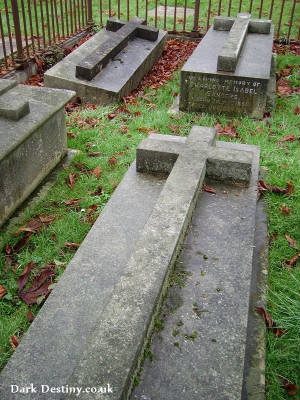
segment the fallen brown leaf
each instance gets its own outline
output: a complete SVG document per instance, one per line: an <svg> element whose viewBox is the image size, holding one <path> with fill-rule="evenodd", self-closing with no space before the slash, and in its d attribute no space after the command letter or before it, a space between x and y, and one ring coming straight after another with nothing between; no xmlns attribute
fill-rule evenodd
<svg viewBox="0 0 300 400"><path fill-rule="evenodd" d="M29 309L27 314L27 318L30 323L33 322L33 321L35 317L32 311Z"/></svg>
<svg viewBox="0 0 300 400"><path fill-rule="evenodd" d="M9 340L10 342L10 344L14 351L15 349L16 351L16 349L18 346L20 341L18 337L16 335L12 335Z"/></svg>
<svg viewBox="0 0 300 400"><path fill-rule="evenodd" d="M73 190L75 186L74 187L74 183L77 178L77 174L75 173L71 173L68 175L68 179L66 181L67 185Z"/></svg>
<svg viewBox="0 0 300 400"><path fill-rule="evenodd" d="M297 250L298 250L297 246L296 245L295 240L289 236L290 235L286 233L285 236L286 239L290 245L292 247Z"/></svg>
<svg viewBox="0 0 300 400"><path fill-rule="evenodd" d="M17 242L13 248L13 252L14 254L18 254L27 244L29 240L32 233L30 232L28 232Z"/></svg>
<svg viewBox="0 0 300 400"><path fill-rule="evenodd" d="M288 395L293 396L297 394L298 393L298 389L297 385L289 382L285 379L281 379L282 383L282 385L286 391L287 391Z"/></svg>
<svg viewBox="0 0 300 400"><path fill-rule="evenodd" d="M294 114L296 115L300 113L300 108L298 105L294 110Z"/></svg>
<svg viewBox="0 0 300 400"><path fill-rule="evenodd" d="M102 168L100 165L93 170L93 174L97 179L101 176L102 172Z"/></svg>
<svg viewBox="0 0 300 400"><path fill-rule="evenodd" d="M294 256L289 260L287 260L285 261L286 267L287 268L289 269L296 264L297 260L300 258L300 254L297 254Z"/></svg>
<svg viewBox="0 0 300 400"><path fill-rule="evenodd" d="M217 192L215 189L209 186L205 185L202 186L202 187L204 191L205 191L212 194L216 194Z"/></svg>
<svg viewBox="0 0 300 400"><path fill-rule="evenodd" d="M97 206L96 204L92 204L94 205L90 205L87 209L86 212L86 216L89 216L90 215L97 210Z"/></svg>
<svg viewBox="0 0 300 400"><path fill-rule="evenodd" d="M79 200L78 198L74 198L74 199L64 201L64 203L68 206L76 204L77 205L79 201Z"/></svg>
<svg viewBox="0 0 300 400"><path fill-rule="evenodd" d="M280 337L281 335L286 334L285 330L276 326L276 324L272 319L269 313L262 307L255 307L255 309L263 318L265 322L267 327L270 328L276 337Z"/></svg>
<svg viewBox="0 0 300 400"><path fill-rule="evenodd" d="M281 205L279 209L280 209L281 214L286 215L290 215L290 208L285 206L284 204L282 205Z"/></svg>
<svg viewBox="0 0 300 400"><path fill-rule="evenodd" d="M18 289L20 292L23 288L28 282L29 277L30 273L36 266L36 264L32 262L29 262L25 267L18 279Z"/></svg>
<svg viewBox="0 0 300 400"><path fill-rule="evenodd" d="M297 138L293 135L288 135L283 138L277 141L280 143L286 142L289 141L295 141L296 139Z"/></svg>
<svg viewBox="0 0 300 400"><path fill-rule="evenodd" d="M117 159L114 157L110 157L108 161L112 168L114 168L116 163L117 163Z"/></svg>
<svg viewBox="0 0 300 400"><path fill-rule="evenodd" d="M5 295L7 292L5 288L1 285L0 286L0 300L4 295L5 297Z"/></svg>
<svg viewBox="0 0 300 400"><path fill-rule="evenodd" d="M72 242L66 242L65 241L64 246L70 249L71 250L75 250L79 248L80 246L79 244Z"/></svg>
<svg viewBox="0 0 300 400"><path fill-rule="evenodd" d="M100 152L90 152L92 153L88 153L87 156L90 157L98 157L104 154Z"/></svg>

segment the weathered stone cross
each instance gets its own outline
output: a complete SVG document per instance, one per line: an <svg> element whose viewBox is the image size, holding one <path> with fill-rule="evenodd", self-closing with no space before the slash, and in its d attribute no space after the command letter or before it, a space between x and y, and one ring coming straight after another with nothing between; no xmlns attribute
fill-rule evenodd
<svg viewBox="0 0 300 400"><path fill-rule="evenodd" d="M15 93L13 89L18 83L15 81L1 79L0 84L0 116L10 120L17 121L30 112L29 103L28 101L24 101L24 99L19 97L19 93Z"/></svg>
<svg viewBox="0 0 300 400"><path fill-rule="evenodd" d="M198 178L203 181L205 175L210 178L225 181L250 183L252 160L253 156L252 152L229 149L228 148L216 147L216 129L199 126L194 126L189 134L188 138L157 134L153 134L141 142L137 149L136 158L137 172L168 173L176 174L175 170L183 168L187 166L185 175L181 174L181 184L178 180L178 185L182 185L194 176L197 169Z"/></svg>
<svg viewBox="0 0 300 400"><path fill-rule="evenodd" d="M136 17L127 22L115 18L111 18L107 21L106 30L113 32L108 39L97 48L94 53L89 55L76 65L76 77L79 78L89 80L93 79L111 59L117 55L121 50L127 46L129 40L135 37L137 37L148 40L153 41L157 40L159 31L157 28L150 27L145 25L146 20L138 17Z"/></svg>
<svg viewBox="0 0 300 400"><path fill-rule="evenodd" d="M214 30L225 31L230 31L227 39L224 44L218 57L217 70L229 72L234 72L247 34L248 32L253 33L267 34L270 33L271 25L271 20L250 19L252 14L246 13L239 13L236 18L218 16L214 18Z"/></svg>

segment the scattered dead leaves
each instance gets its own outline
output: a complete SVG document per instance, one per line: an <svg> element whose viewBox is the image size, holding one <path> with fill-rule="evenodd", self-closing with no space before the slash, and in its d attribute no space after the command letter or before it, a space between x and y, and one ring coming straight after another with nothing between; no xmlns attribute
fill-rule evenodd
<svg viewBox="0 0 300 400"><path fill-rule="evenodd" d="M30 323L32 323L35 317L32 311L29 309L27 313L27 318Z"/></svg>
<svg viewBox="0 0 300 400"><path fill-rule="evenodd" d="M281 187L277 186L270 185L261 180L259 180L258 185L258 189L260 194L263 194L267 192L271 192L279 194L284 194L291 195L294 191L294 187L292 184L288 183L286 188Z"/></svg>
<svg viewBox="0 0 300 400"><path fill-rule="evenodd" d="M267 327L273 332L276 337L280 337L281 335L286 334L285 330L276 326L276 324L272 319L269 313L262 307L255 307L255 309L263 318L265 322Z"/></svg>
<svg viewBox="0 0 300 400"><path fill-rule="evenodd" d="M224 127L222 125L220 122L218 122L213 126L216 128L218 137L219 136L225 136L231 138L240 138L236 126L232 125L228 125Z"/></svg>
<svg viewBox="0 0 300 400"><path fill-rule="evenodd" d="M32 262L27 264L24 270L20 276L18 282L18 295L22 301L29 305L37 304L39 298L42 296L42 300L45 300L51 291L49 287L53 282L53 278L56 274L55 267L55 263L47 263L44 267L40 268L37 274L34 278L31 285L28 289L24 290L23 289L28 283L30 272L37 266Z"/></svg>

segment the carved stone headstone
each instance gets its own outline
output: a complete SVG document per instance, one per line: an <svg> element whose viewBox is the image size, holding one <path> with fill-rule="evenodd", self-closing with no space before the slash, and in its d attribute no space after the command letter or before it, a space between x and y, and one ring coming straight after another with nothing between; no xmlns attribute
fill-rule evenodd
<svg viewBox="0 0 300 400"><path fill-rule="evenodd" d="M72 99L74 92L20 85L17 85L15 81L0 79L0 203L0 226L37 186L41 181L65 154L67 149L66 144L65 119L64 105Z"/></svg>
<svg viewBox="0 0 300 400"><path fill-rule="evenodd" d="M233 115L241 114L260 119L263 115L267 100L267 93L272 83L272 47L274 30L270 20L263 20L251 19L251 14L241 13L236 18L228 17L215 17L214 23L181 71L181 77L180 110L199 111L217 114L222 113Z"/></svg>
<svg viewBox="0 0 300 400"><path fill-rule="evenodd" d="M45 73L45 86L71 89L76 91L78 96L85 101L101 104L108 104L119 100L135 88L143 77L151 68L163 50L166 33L155 28L146 26L144 19L136 17L129 21L124 21L111 17L107 22L106 28L95 35L55 66Z"/></svg>

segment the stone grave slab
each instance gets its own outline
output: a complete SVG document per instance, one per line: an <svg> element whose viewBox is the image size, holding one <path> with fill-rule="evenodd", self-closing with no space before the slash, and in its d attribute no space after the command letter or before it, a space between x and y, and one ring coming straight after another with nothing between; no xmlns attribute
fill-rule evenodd
<svg viewBox="0 0 300 400"><path fill-rule="evenodd" d="M256 189L257 175L252 166L259 161L254 146L216 143L216 129L194 126L186 140L165 135L154 135L142 142L137 150L137 157L82 244L0 376L2 399L16 399L9 389L11 384L24 385L28 382L34 382L38 393L28 393L27 399L40 399L41 384L57 387L82 387L81 399L99 399L103 397L103 393L84 390L93 387L110 387L109 399L128 398L132 390L135 374L139 367L145 347L153 330L154 322L167 289L169 275L180 252L205 176L227 181L240 182L252 192ZM247 259L243 265L247 270L243 289L248 289L249 264L253 248L247 241ZM45 399L61 399L70 398L70 393L48 393L42 394ZM244 292L243 308L247 307L246 296ZM252 201L249 209L255 208Z"/></svg>
<svg viewBox="0 0 300 400"><path fill-rule="evenodd" d="M106 28L99 32L45 73L45 86L75 90L78 96L85 101L100 104L108 104L119 100L136 88L143 77L152 67L163 51L166 33L157 29L145 25L145 20L137 17L127 22L111 17L107 22Z"/></svg>
<svg viewBox="0 0 300 400"><path fill-rule="evenodd" d="M167 17L174 17L175 11L175 7L171 6L158 5L157 10L157 16L160 17L164 17L165 13ZM186 17L193 16L194 14L194 9L190 8L178 7L176 7L176 14L177 18L183 18L184 16L184 10L186 10ZM155 15L155 8L150 10L149 9L148 16L150 17L154 17Z"/></svg>
<svg viewBox="0 0 300 400"><path fill-rule="evenodd" d="M273 77L272 64L272 51L274 31L271 21L250 19L250 14L242 13L235 19L231 17L215 17L214 23L181 70L181 84L179 109L183 111L200 111L214 114L223 113L230 115L247 115L253 118L262 119L266 106L268 89L272 82Z"/></svg>
<svg viewBox="0 0 300 400"><path fill-rule="evenodd" d="M15 81L0 79L0 189L1 193L0 200L0 224L1 226L17 207L21 204L65 154L67 149L66 144L65 117L64 107L74 96L75 92L18 85Z"/></svg>

